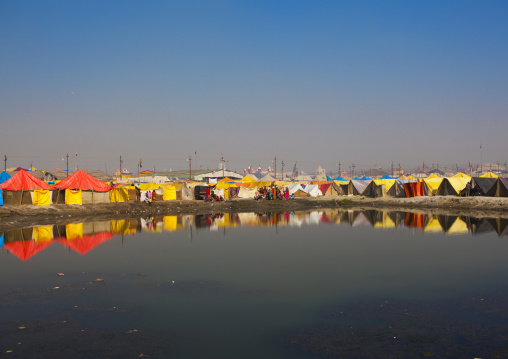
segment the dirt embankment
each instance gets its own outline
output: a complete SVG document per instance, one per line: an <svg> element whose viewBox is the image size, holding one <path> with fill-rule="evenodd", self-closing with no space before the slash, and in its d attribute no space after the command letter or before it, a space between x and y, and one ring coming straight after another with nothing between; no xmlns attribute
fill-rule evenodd
<svg viewBox="0 0 508 359"><path fill-rule="evenodd" d="M156 202L151 205L133 202L75 205L63 205L35 206L31 205L13 206L8 205L0 207L0 231L24 226L50 224L65 221L74 221L78 218L84 221L169 215L244 212L281 212L303 210L309 210L315 208L352 207L359 209L376 209L424 212L428 213L467 214L479 217L508 217L508 198L476 197L469 197L465 198L448 196L404 198L368 198L360 196L336 197L300 198L294 200L280 201L261 201L238 199L221 202L183 201L164 201Z"/></svg>

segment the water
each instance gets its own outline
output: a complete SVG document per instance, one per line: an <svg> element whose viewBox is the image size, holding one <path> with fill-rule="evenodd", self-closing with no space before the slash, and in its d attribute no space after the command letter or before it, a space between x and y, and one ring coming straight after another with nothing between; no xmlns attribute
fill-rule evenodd
<svg viewBox="0 0 508 359"><path fill-rule="evenodd" d="M490 345L488 354L505 349L500 335L485 339L486 334L506 332L508 316L505 311L508 274L506 220L380 211L325 210L317 212L246 214L218 214L206 216L167 217L64 224L5 232L0 257L0 326L0 351L12 350L10 357L111 357L140 356L182 358L196 357L245 358L274 357L283 358L347 357L419 357L432 354L441 357L457 357L455 348L471 346L470 358L482 353L482 348ZM461 333L461 339L451 338L440 331L447 326L457 332L472 325L476 334ZM358 339L345 339L345 330L354 326ZM390 308L389 315L379 312L380 308ZM434 342L414 338L433 337ZM418 313L410 322L404 321L414 313ZM374 346L373 338L384 338Z"/></svg>

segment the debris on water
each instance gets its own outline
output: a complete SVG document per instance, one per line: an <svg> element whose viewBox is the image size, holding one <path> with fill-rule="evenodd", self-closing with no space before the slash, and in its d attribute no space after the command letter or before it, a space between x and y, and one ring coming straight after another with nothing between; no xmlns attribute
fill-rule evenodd
<svg viewBox="0 0 508 359"><path fill-rule="evenodd" d="M57 273L58 276L64 276L64 273Z"/></svg>
<svg viewBox="0 0 508 359"><path fill-rule="evenodd" d="M92 281L93 282L104 282L104 279L100 278L98 278Z"/></svg>
<svg viewBox="0 0 508 359"><path fill-rule="evenodd" d="M23 326L19 326L21 327L18 327L18 329L22 330L27 328Z"/></svg>
<svg viewBox="0 0 508 359"><path fill-rule="evenodd" d="M56 286L58 287L53 287L53 289L59 289L61 287Z"/></svg>

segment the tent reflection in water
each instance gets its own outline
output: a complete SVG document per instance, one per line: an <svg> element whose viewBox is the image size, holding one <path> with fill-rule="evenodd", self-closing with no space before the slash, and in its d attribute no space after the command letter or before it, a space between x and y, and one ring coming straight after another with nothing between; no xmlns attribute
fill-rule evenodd
<svg viewBox="0 0 508 359"><path fill-rule="evenodd" d="M36 254L41 251L52 245L55 242L52 240L39 242L34 240L18 240L20 241L15 241L4 244L4 248L22 260L25 261L29 259Z"/></svg>

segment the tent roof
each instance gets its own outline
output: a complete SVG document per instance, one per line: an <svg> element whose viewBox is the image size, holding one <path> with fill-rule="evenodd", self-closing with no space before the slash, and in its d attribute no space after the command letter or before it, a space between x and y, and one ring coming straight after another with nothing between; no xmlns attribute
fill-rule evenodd
<svg viewBox="0 0 508 359"><path fill-rule="evenodd" d="M11 178L11 174L10 176L7 172L3 171L4 172L0 173L0 184L5 182L6 181Z"/></svg>
<svg viewBox="0 0 508 359"><path fill-rule="evenodd" d="M328 180L326 175L322 174L318 175L312 180L317 181L326 181Z"/></svg>
<svg viewBox="0 0 508 359"><path fill-rule="evenodd" d="M441 177L435 173L430 174L427 178L428 179L441 178L443 177Z"/></svg>
<svg viewBox="0 0 508 359"><path fill-rule="evenodd" d="M464 173L460 172L456 173L453 177L458 178L465 178L470 179L472 178L468 175Z"/></svg>
<svg viewBox="0 0 508 359"><path fill-rule="evenodd" d="M112 188L110 186L98 180L82 170L80 170L55 185L55 188L60 189L72 189L87 190L91 190L99 192L105 192L110 190Z"/></svg>
<svg viewBox="0 0 508 359"><path fill-rule="evenodd" d="M277 180L274 178L269 174L266 175L258 181L261 182L272 182Z"/></svg>
<svg viewBox="0 0 508 359"><path fill-rule="evenodd" d="M335 178L335 181L347 181L347 180L343 178L340 176L339 176Z"/></svg>
<svg viewBox="0 0 508 359"><path fill-rule="evenodd" d="M479 177L486 178L498 178L499 176L494 173L490 172L488 172L484 174Z"/></svg>
<svg viewBox="0 0 508 359"><path fill-rule="evenodd" d="M41 180L35 177L24 170L19 170L16 174L6 181L0 185L1 188L5 190L15 191L26 190L24 191L39 189L49 190L53 189L53 187Z"/></svg>

